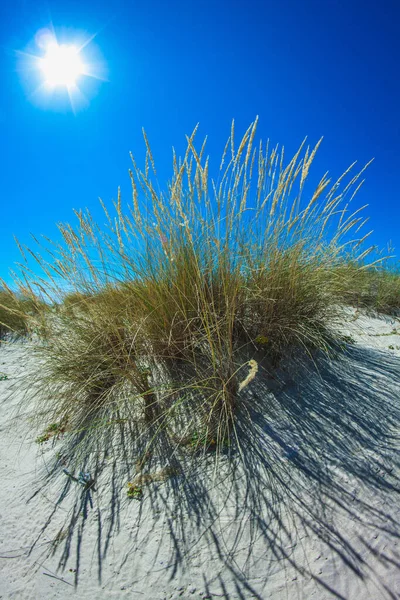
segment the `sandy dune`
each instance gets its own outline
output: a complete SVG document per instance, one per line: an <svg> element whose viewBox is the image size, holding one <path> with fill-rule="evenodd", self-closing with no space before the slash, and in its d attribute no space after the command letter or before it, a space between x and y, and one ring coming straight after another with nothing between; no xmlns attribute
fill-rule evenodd
<svg viewBox="0 0 400 600"><path fill-rule="evenodd" d="M183 476L178 472L165 481L156 477L144 486L143 500L127 499L126 486L134 471L128 455L129 440L120 440L119 452L98 457L98 466L81 465L95 477L95 490L87 491L62 471L71 468L63 440L38 445L35 440L39 433L29 418L35 408L28 395L22 396L21 384L39 365L31 344L18 342L0 345L0 371L9 377L0 382L0 598L30 599L75 598L218 598L382 600L400 598L400 320L372 317L348 308L343 332L349 338L345 356L334 361L283 366L275 378L258 376L248 388L240 434L244 456L233 456L229 469L227 456L220 459L216 477L213 456ZM249 434L245 420L255 423Z"/></svg>

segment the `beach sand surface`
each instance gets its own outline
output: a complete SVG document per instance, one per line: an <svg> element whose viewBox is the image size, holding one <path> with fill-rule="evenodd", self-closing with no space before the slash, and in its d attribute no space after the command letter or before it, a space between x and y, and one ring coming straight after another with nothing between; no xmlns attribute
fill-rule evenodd
<svg viewBox="0 0 400 600"><path fill-rule="evenodd" d="M135 473L124 453L104 457L102 469L96 474L95 489L89 492L62 472L70 467L62 438L41 444L34 442L40 433L31 420L36 408L29 392L29 379L40 366L31 342L17 341L0 344L0 372L8 377L0 380L0 598L21 600L82 599L143 599L202 598L302 600L394 600L400 597L400 320L392 317L373 316L349 307L344 315L345 354L335 360L302 361L281 367L274 377L258 375L246 390L247 413L254 426L249 434L245 418L239 434L244 456L221 457L215 469L215 456L206 456L184 474L178 470L165 478L156 474L144 483L142 500L128 499L126 485ZM54 470L55 456L59 466Z"/></svg>

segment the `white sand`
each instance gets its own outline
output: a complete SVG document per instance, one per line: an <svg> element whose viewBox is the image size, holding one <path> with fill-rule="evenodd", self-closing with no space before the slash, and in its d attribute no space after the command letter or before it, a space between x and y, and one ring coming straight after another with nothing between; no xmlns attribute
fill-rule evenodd
<svg viewBox="0 0 400 600"><path fill-rule="evenodd" d="M15 412L21 400L19 381L37 363L30 345L19 342L0 345L0 370L10 378L0 384L0 598L49 600L53 598L208 598L315 599L375 600L400 598L400 320L369 317L349 308L344 333L355 338L345 358L330 364L297 366L296 385L282 367L278 380L257 377L247 389L246 400L256 423L254 434L243 438L245 468L238 462L234 478L227 471L226 461L221 461L218 479L213 479L212 465L205 465L184 480L182 476L145 486L143 501L129 500L126 495L127 467L112 459L97 480L93 500L84 517L81 501L83 488L71 481L63 499L59 498L69 480L60 466L47 484L44 475L56 453L62 451L62 441L39 446L34 442L39 433L28 419L32 406L27 396L17 416Z"/></svg>

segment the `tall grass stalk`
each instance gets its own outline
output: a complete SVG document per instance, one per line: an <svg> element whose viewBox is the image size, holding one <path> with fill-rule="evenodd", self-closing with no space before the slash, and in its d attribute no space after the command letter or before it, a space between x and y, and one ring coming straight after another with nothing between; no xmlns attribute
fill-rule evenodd
<svg viewBox="0 0 400 600"><path fill-rule="evenodd" d="M68 422L70 432L95 431L97 443L113 424L132 423L153 444L163 436L182 446L193 441L202 448L223 447L234 434L239 405L245 403L245 389L258 374L254 356L264 356L275 367L282 356L300 350L329 352L333 342L330 326L337 314L337 306L350 286L348 264L359 277L374 248L365 246L363 210L349 211L350 202L361 185L365 167L353 175L354 164L335 182L325 174L311 194L305 192L310 169L320 142L312 149L304 143L289 162L282 149L261 144L255 148L256 119L236 144L234 122L216 179L209 178L209 157L205 155L205 142L195 147L196 128L187 140L187 149L182 159L173 154L173 176L165 192L160 192L150 145L145 133L145 169L141 170L132 156L132 204L124 205L119 191L112 210L102 203L107 225L97 225L89 211L76 211L77 225L59 224L62 244L45 240L38 251L20 247L24 257L31 257L42 270L40 278L24 261L15 280L25 291L57 305L57 311L47 318L47 340L39 347L43 359L44 407L47 420Z"/></svg>

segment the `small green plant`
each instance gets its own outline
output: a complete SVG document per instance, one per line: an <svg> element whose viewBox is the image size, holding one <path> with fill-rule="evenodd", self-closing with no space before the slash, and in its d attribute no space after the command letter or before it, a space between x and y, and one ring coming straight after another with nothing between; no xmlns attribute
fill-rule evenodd
<svg viewBox="0 0 400 600"><path fill-rule="evenodd" d="M45 443L50 439L54 437L58 438L61 434L65 433L66 429L66 425L62 423L51 423L46 429L43 434L37 437L35 441L39 444Z"/></svg>
<svg viewBox="0 0 400 600"><path fill-rule="evenodd" d="M208 451L225 450L230 447L230 440L227 435L221 436L217 433L213 436L209 431L195 431L191 434L180 441L180 445L185 446L193 452L204 451L204 450Z"/></svg>
<svg viewBox="0 0 400 600"><path fill-rule="evenodd" d="M142 487L134 483L130 482L128 482L127 487L128 485L127 494L128 498L132 499L141 500L143 497L143 492Z"/></svg>
<svg viewBox="0 0 400 600"><path fill-rule="evenodd" d="M48 426L47 431L51 433L57 433L61 432L62 427L61 426L59 423L53 423Z"/></svg>
<svg viewBox="0 0 400 600"><path fill-rule="evenodd" d="M0 381L4 381L9 379L7 375L4 373L0 373Z"/></svg>
<svg viewBox="0 0 400 600"><path fill-rule="evenodd" d="M36 440L35 440L37 444L42 444L48 441L52 436L48 433L44 433L36 438Z"/></svg>

